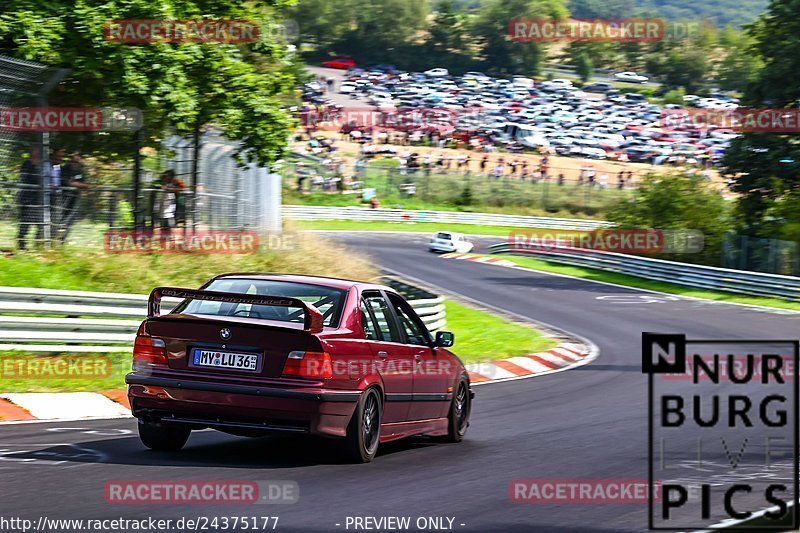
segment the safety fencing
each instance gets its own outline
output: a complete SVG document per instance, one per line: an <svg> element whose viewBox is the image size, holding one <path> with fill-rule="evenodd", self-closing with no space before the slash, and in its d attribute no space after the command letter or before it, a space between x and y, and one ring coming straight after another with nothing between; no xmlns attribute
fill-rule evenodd
<svg viewBox="0 0 800 533"><path fill-rule="evenodd" d="M504 226L520 228L537 228L571 230L592 230L611 226L611 223L604 221L548 217L523 216L482 213L392 209L384 208L344 207L285 205L282 208L283 217L292 220L344 220L378 222L423 222L449 224L468 224L490 226Z"/></svg>
<svg viewBox="0 0 800 533"><path fill-rule="evenodd" d="M18 287L0 287L0 351L17 350L40 352L105 352L124 351L132 345L137 329L147 313L148 295L58 290ZM406 297L429 330L434 331L443 328L446 322L446 313L443 298L393 279L384 279L384 283L391 286ZM161 309L164 314L170 311L182 300L164 297Z"/></svg>
<svg viewBox="0 0 800 533"><path fill-rule="evenodd" d="M661 281L695 288L715 290L755 296L772 297L800 301L800 278L789 276L737 270L669 261L658 259L617 253L598 251L572 251L566 250L516 253L507 242L489 246L489 251L494 254L507 253L535 257L558 263L625 274L650 280Z"/></svg>

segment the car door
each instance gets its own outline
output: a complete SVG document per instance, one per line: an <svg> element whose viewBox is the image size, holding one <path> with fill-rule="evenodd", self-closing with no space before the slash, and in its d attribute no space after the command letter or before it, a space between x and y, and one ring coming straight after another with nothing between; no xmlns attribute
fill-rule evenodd
<svg viewBox="0 0 800 533"><path fill-rule="evenodd" d="M454 371L451 359L439 354L434 350L431 336L427 329L408 303L397 294L386 293L398 322L403 344L414 359L413 386L413 400L410 407L409 420L424 420L438 418L445 416L450 403L451 385L451 377Z"/></svg>
<svg viewBox="0 0 800 533"><path fill-rule="evenodd" d="M407 422L413 397L413 373L415 362L413 353L402 343L395 316L381 291L366 291L362 294L361 305L362 325L372 351L374 367L382 378L386 400L383 416L383 423Z"/></svg>

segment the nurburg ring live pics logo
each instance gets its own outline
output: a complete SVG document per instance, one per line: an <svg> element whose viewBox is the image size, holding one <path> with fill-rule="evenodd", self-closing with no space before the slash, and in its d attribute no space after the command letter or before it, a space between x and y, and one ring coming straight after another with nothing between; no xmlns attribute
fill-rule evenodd
<svg viewBox="0 0 800 533"><path fill-rule="evenodd" d="M797 340L687 340L684 334L642 333L643 370L648 380L648 460L649 480L648 527L653 530L680 530L705 529L712 525L745 531L784 531L798 527L798 356L800 344Z"/></svg>

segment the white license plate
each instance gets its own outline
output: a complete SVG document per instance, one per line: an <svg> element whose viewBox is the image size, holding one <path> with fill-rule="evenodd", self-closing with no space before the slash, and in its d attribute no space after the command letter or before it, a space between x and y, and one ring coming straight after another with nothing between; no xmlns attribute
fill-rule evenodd
<svg viewBox="0 0 800 533"><path fill-rule="evenodd" d="M258 354L239 353L213 350L197 349L193 349L193 365L196 366L222 368L239 370L256 371L258 363Z"/></svg>

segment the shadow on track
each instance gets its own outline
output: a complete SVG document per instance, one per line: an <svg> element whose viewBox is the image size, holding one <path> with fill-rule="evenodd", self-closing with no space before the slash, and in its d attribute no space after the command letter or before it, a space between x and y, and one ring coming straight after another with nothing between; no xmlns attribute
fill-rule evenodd
<svg viewBox="0 0 800 533"><path fill-rule="evenodd" d="M95 453L81 453L66 457L59 453L60 460L65 462L186 467L262 468L266 469L303 467L325 465L347 464L339 452L338 441L319 437L280 435L254 438L236 437L213 431L194 431L184 448L177 452L157 452L145 448L136 436L79 442L80 448ZM412 450L436 446L447 446L422 437L381 444L378 458ZM22 452L8 455L19 461L40 458L58 451L62 446L55 445L50 448L39 448L34 452Z"/></svg>

